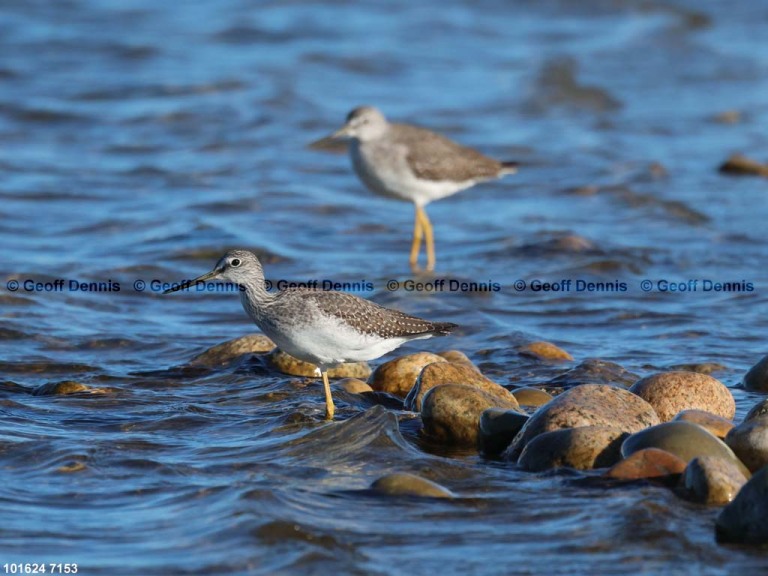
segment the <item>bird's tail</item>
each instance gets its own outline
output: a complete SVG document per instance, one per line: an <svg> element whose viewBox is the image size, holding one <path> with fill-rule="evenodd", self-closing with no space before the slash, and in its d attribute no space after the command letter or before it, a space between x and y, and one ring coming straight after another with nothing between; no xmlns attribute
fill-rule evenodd
<svg viewBox="0 0 768 576"><path fill-rule="evenodd" d="M505 161L500 163L501 165L501 169L499 174L500 176L510 174L515 174L518 170L519 163L514 161Z"/></svg>
<svg viewBox="0 0 768 576"><path fill-rule="evenodd" d="M447 322L439 322L433 324L433 328L431 331L431 333L437 336L447 335L451 333L455 329L459 326L453 323Z"/></svg>

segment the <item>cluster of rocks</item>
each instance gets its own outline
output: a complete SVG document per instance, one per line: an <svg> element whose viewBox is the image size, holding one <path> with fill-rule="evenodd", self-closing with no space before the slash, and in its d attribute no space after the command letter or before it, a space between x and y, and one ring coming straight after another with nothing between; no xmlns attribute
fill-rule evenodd
<svg viewBox="0 0 768 576"><path fill-rule="evenodd" d="M435 354L423 351L389 360L372 372L366 364L343 365L335 371L336 385L349 393L396 399L395 406L420 414L423 435L445 446L476 449L486 456L513 462L523 470L537 472L564 467L580 470L598 470L607 482L653 482L673 488L680 496L703 504L724 506L715 523L717 536L721 541L760 544L768 542L768 399L757 404L738 425L734 425L735 401L729 389L705 370L677 369L639 378L613 363L589 360L549 381L544 389L525 387L509 390L481 373L465 354L454 350ZM244 345L241 339L220 345L193 360L208 365L226 362L246 349L268 352L267 359L274 368L293 375L319 376L315 367L295 360L260 337ZM371 487L372 491L385 494L452 498L451 491L413 474L394 474L378 479ZM537 342L519 348L520 355L554 362L572 359L570 355L553 344ZM745 389L768 392L768 355L744 377Z"/></svg>

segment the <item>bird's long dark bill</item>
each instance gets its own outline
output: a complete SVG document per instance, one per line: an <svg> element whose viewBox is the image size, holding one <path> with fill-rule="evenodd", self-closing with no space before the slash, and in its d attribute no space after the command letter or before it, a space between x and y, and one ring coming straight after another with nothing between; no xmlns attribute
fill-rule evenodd
<svg viewBox="0 0 768 576"><path fill-rule="evenodd" d="M330 135L310 143L309 148L317 150L342 153L347 151L347 142L343 133L340 130Z"/></svg>
<svg viewBox="0 0 768 576"><path fill-rule="evenodd" d="M167 294L186 289L196 285L199 282L203 282L207 280L211 279L219 275L221 271L219 270L212 270L212 271L202 275L190 281L182 282L175 286L164 291L163 294Z"/></svg>

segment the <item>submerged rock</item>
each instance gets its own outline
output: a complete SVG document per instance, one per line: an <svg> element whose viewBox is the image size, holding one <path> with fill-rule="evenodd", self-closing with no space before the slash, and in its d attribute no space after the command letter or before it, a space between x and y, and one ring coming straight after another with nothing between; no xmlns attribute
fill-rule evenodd
<svg viewBox="0 0 768 576"><path fill-rule="evenodd" d="M675 482L684 471L686 467L686 462L677 456L659 448L645 448L631 454L611 467L605 474L608 477L621 480L628 480L651 479L661 480L671 484Z"/></svg>
<svg viewBox="0 0 768 576"><path fill-rule="evenodd" d="M695 458L689 462L683 476L683 486L689 498L700 503L714 505L721 505L732 501L741 488L748 480L734 462L728 459L712 456L702 456Z"/></svg>
<svg viewBox="0 0 768 576"><path fill-rule="evenodd" d="M582 427L562 429L540 434L527 443L518 460L519 467L529 471L541 471L552 468L567 467L584 470L611 466L621 459L621 444L627 433L621 429L608 426L586 426Z"/></svg>
<svg viewBox="0 0 768 576"><path fill-rule="evenodd" d="M672 421L688 421L703 427L717 437L723 439L734 426L734 423L730 420L703 410L693 409L680 411Z"/></svg>
<svg viewBox="0 0 768 576"><path fill-rule="evenodd" d="M472 386L456 384L441 384L430 389L424 398L421 415L425 435L447 444L458 446L478 446L479 423L482 413L489 408L517 409L516 402L505 400Z"/></svg>
<svg viewBox="0 0 768 576"><path fill-rule="evenodd" d="M439 385L448 384L457 384L469 386L479 389L498 398L505 403L500 405L512 404L515 409L519 407L514 397L508 390L484 376L465 364L445 362L430 364L424 367L419 376L415 385L405 399L405 408L412 411L421 411L422 402L429 390Z"/></svg>
<svg viewBox="0 0 768 576"><path fill-rule="evenodd" d="M402 398L406 397L415 384L417 379L423 368L429 364L437 362L446 362L445 358L429 352L419 352L402 356L381 364L371 375L368 382L372 389L382 392L386 392Z"/></svg>
<svg viewBox="0 0 768 576"><path fill-rule="evenodd" d="M75 381L67 380L65 381L47 383L37 387L33 390L32 394L36 396L70 395L78 393L103 394L109 391L103 388L95 388Z"/></svg>
<svg viewBox="0 0 768 576"><path fill-rule="evenodd" d="M537 407L545 404L552 400L553 396L547 392L533 387L524 387L516 389L511 392L512 394L521 406L528 406Z"/></svg>
<svg viewBox="0 0 768 576"><path fill-rule="evenodd" d="M482 412L479 423L479 449L486 455L497 455L505 450L525 423L529 417L515 410L508 410L501 408L490 408Z"/></svg>
<svg viewBox="0 0 768 576"><path fill-rule="evenodd" d="M211 368L224 365L245 354L264 353L271 351L275 348L275 344L266 336L262 334L252 334L230 340L212 347L190 360L189 365L194 366L203 366Z"/></svg>
<svg viewBox="0 0 768 576"><path fill-rule="evenodd" d="M521 355L528 356L543 360L568 361L573 360L573 356L561 348L549 342L543 341L538 341L529 343L518 348L518 351Z"/></svg>
<svg viewBox="0 0 768 576"><path fill-rule="evenodd" d="M373 491L383 495L392 496L406 496L440 498L454 498L455 496L451 491L436 483L422 477L409 473L392 473L384 476L373 482L370 487Z"/></svg>
<svg viewBox="0 0 768 576"><path fill-rule="evenodd" d="M571 389L558 396L533 414L505 454L505 458L516 460L527 443L540 434L565 428L573 428L587 426L609 426L631 433L659 423L659 419L652 407L644 400L626 390L613 386L597 384L585 384Z"/></svg>
<svg viewBox="0 0 768 576"><path fill-rule="evenodd" d="M732 502L723 508L716 520L716 537L719 542L759 545L768 544L768 468L763 468L752 477L741 489Z"/></svg>
<svg viewBox="0 0 768 576"><path fill-rule="evenodd" d="M622 453L625 457L645 448L659 448L667 451L679 457L687 463L694 458L702 456L712 456L733 461L745 475L749 477L749 471L726 444L702 427L687 421L673 421L657 425L635 433L628 437L622 445Z"/></svg>
<svg viewBox="0 0 768 576"><path fill-rule="evenodd" d="M744 377L743 382L745 389L750 390L763 392L768 391L768 355L766 355L756 364L750 369Z"/></svg>
<svg viewBox="0 0 768 576"><path fill-rule="evenodd" d="M628 371L617 363L596 359L587 359L572 369L546 382L548 386L569 388L585 384L606 384L627 387L638 380L639 376Z"/></svg>
<svg viewBox="0 0 768 576"><path fill-rule="evenodd" d="M271 367L285 374L296 376L320 378L321 374L319 369L316 365L300 360L277 348L268 354L268 361ZM333 368L328 371L329 378L351 378L366 379L370 376L371 372L370 366L365 362L358 362L356 363L345 363Z"/></svg>
<svg viewBox="0 0 768 576"><path fill-rule="evenodd" d="M632 386L629 390L647 401L653 406L662 422L671 421L681 410L697 409L706 411L731 420L735 414L735 401L727 387L718 380L710 376L694 372L672 371L657 374L641 379Z"/></svg>
<svg viewBox="0 0 768 576"><path fill-rule="evenodd" d="M725 438L725 442L751 472L755 472L764 466L768 464L768 416L759 416L745 421L731 430Z"/></svg>
<svg viewBox="0 0 768 576"><path fill-rule="evenodd" d="M750 175L768 177L768 164L764 164L751 159L741 154L734 154L720 165L719 170L722 173L738 175Z"/></svg>

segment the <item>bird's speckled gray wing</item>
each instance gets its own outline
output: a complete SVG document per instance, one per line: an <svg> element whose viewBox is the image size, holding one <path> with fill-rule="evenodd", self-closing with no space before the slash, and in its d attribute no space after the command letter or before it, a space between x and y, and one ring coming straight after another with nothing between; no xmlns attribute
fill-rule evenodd
<svg viewBox="0 0 768 576"><path fill-rule="evenodd" d="M473 149L461 145L441 135L426 129L404 124L393 124L390 129L390 136L397 143L406 147L408 151L406 159L411 169L418 178L433 181L442 181L449 180L459 182L471 180L486 180L495 178L503 174L508 165L488 157Z"/></svg>
<svg viewBox="0 0 768 576"><path fill-rule="evenodd" d="M306 306L314 305L321 313L338 318L346 324L359 332L384 338L392 338L401 337L406 338L429 334L434 335L447 335L457 326L447 322L433 322L406 314L399 311L383 307L371 301L344 292L298 289L289 289L279 293L278 299L282 305L291 306L290 300L301 298Z"/></svg>

